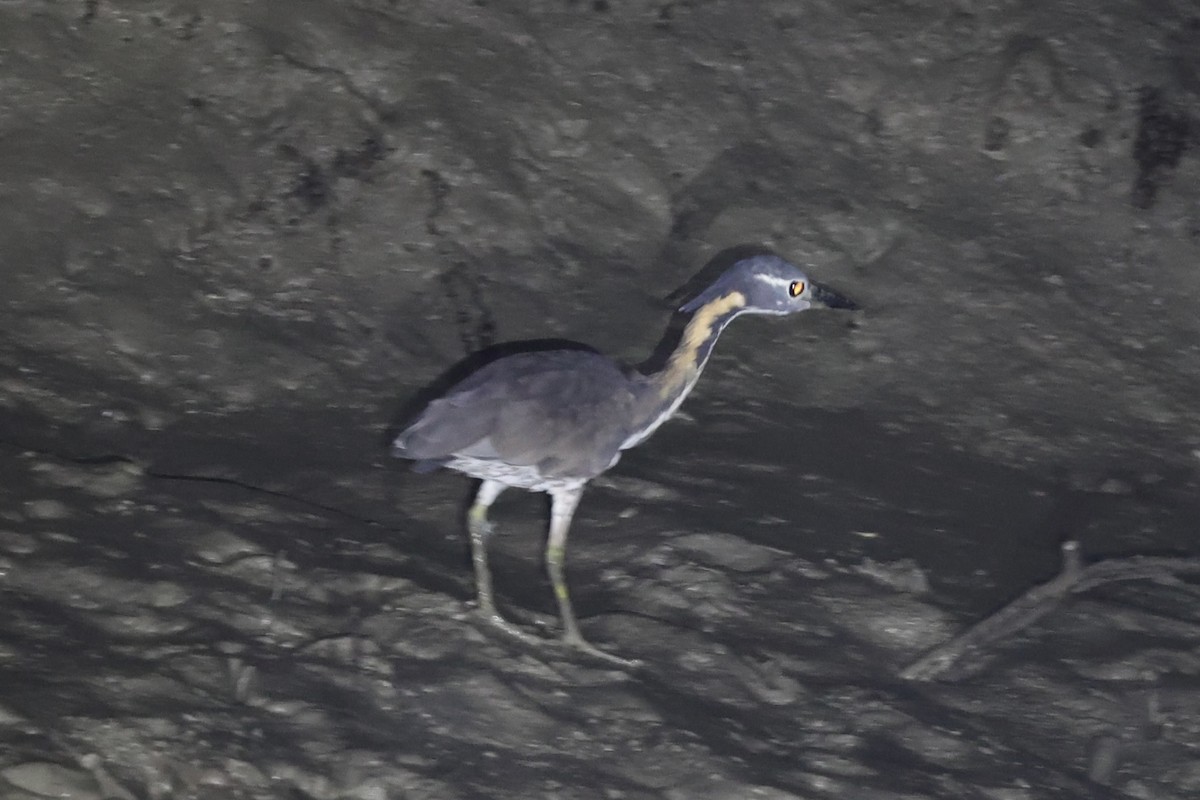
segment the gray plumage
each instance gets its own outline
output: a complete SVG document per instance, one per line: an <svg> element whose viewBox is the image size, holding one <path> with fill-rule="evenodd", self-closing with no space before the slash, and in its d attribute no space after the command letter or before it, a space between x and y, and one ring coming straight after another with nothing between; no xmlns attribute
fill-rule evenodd
<svg viewBox="0 0 1200 800"><path fill-rule="evenodd" d="M456 458L478 460L477 471L486 471L489 460L510 466L533 467L545 479L589 479L608 469L618 457L620 445L628 438L636 389L640 386L607 357L587 350L547 350L510 355L491 362L456 385L443 397L432 402L395 440L393 453L417 461L418 470L445 465Z"/></svg>

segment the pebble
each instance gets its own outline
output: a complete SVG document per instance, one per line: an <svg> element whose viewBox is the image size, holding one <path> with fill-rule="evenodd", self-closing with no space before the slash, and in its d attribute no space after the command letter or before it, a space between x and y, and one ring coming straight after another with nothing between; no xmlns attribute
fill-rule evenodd
<svg viewBox="0 0 1200 800"><path fill-rule="evenodd" d="M65 800L100 800L101 796L100 790L93 776L83 771L48 762L27 762L0 770L0 777L11 786L39 796L58 798Z"/></svg>
<svg viewBox="0 0 1200 800"><path fill-rule="evenodd" d="M34 552L37 548L37 541L33 536L26 534L8 530L0 530L0 548L14 555L26 555Z"/></svg>
<svg viewBox="0 0 1200 800"><path fill-rule="evenodd" d="M752 543L736 535L719 533L715 534L698 533L680 536L670 542L675 550L684 552L709 566L721 567L738 572L755 572L768 569L782 558L782 554L776 550Z"/></svg>
<svg viewBox="0 0 1200 800"><path fill-rule="evenodd" d="M25 512L30 519L43 520L52 520L65 519L71 516L70 509L60 501L52 499L29 500L24 504Z"/></svg>

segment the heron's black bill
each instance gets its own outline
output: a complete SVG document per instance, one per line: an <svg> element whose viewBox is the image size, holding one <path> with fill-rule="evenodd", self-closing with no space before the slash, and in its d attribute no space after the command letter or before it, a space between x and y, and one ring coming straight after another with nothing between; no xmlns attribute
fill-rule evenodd
<svg viewBox="0 0 1200 800"><path fill-rule="evenodd" d="M814 283L811 289L812 297L816 302L832 309L856 310L859 308L858 304L846 297L823 286Z"/></svg>

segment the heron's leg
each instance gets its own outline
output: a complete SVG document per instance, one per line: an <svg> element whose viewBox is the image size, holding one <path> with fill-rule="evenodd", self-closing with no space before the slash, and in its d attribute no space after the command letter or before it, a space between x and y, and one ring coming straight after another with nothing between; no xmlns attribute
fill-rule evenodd
<svg viewBox="0 0 1200 800"><path fill-rule="evenodd" d="M468 513L468 521L479 611L487 621L509 635L532 644L544 644L544 639L523 631L503 618L496 607L493 594L491 574L487 554L487 539L493 528L487 517L488 509L506 486L498 481L484 480Z"/></svg>
<svg viewBox="0 0 1200 800"><path fill-rule="evenodd" d="M468 529L470 538L478 604L480 611L492 622L506 626L495 605L492 588L491 574L488 564L486 539L493 529L487 517L488 509L506 486L498 481L484 480L479 488L474 501L468 512Z"/></svg>
<svg viewBox="0 0 1200 800"><path fill-rule="evenodd" d="M573 646L584 641L575 618L564 573L565 549L571 521L582 494L582 488L551 490L551 521L545 556L546 565L558 605L563 628L563 640Z"/></svg>
<svg viewBox="0 0 1200 800"><path fill-rule="evenodd" d="M621 658L605 652L588 643L580 632L570 599L564 572L565 552L568 533L573 516L582 494L582 487L551 491L551 522L545 557L547 568L558 604L564 630L563 642L602 660L624 668L637 668L641 662Z"/></svg>

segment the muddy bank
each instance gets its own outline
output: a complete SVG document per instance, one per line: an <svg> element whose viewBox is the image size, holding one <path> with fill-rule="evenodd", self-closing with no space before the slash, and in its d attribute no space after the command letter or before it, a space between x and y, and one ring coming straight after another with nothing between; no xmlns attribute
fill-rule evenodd
<svg viewBox="0 0 1200 800"><path fill-rule="evenodd" d="M1200 18L1190 2L1041 9L1015 3L745 3L540 2L513 9L490 3L8 2L0 10L0 471L0 777L12 797L1189 797L1197 791L1196 587L1137 582L1087 593L1000 646L964 680L915 686L896 677L903 665L1058 569L1058 543L1075 537L1091 557L1196 552L1200 293ZM382 434L401 406L452 362L495 342L543 336L584 341L631 363L644 359L667 324L675 293L717 252L739 243L771 247L860 301L863 313L738 322L724 337L686 412L590 487L578 514L567 566L587 634L648 666L632 675L498 638L475 620L461 514L470 486L455 475L415 476L387 460ZM554 636L553 602L540 571L541 500L513 492L496 507L498 592L510 617Z"/></svg>

